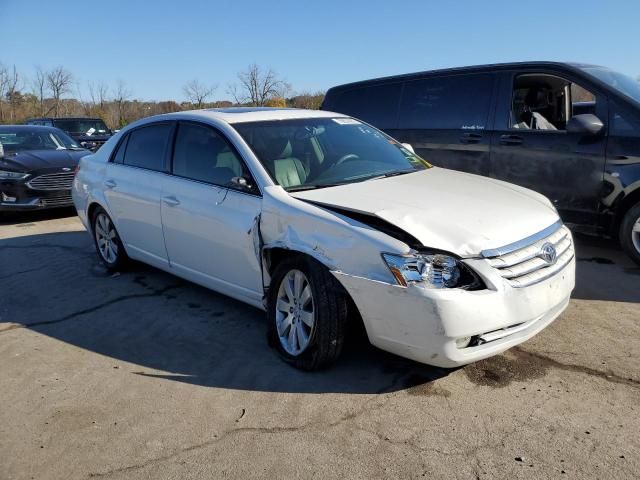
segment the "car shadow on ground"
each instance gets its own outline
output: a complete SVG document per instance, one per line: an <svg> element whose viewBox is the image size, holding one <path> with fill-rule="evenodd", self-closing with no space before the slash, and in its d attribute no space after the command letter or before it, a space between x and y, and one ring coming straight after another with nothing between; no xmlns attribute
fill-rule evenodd
<svg viewBox="0 0 640 480"><path fill-rule="evenodd" d="M324 393L380 393L408 389L424 389L433 381L447 375L452 371L419 364L381 351L371 346L361 334L352 336L338 363L330 370L311 373L300 372L281 361L266 342L264 313L246 305L153 268L138 264L119 274L110 274L99 264L88 235L83 231L29 235L0 240L0 291L11 292L11 300L0 308L0 334L14 328L26 328L112 359L113 367L126 368L131 374L183 382L201 386L271 392ZM615 247L581 236L577 242L578 272L576 298L640 303L640 276L637 269Z"/></svg>
<svg viewBox="0 0 640 480"><path fill-rule="evenodd" d="M44 220L52 220L69 217L73 217L77 215L76 211L74 207L37 210L30 210L18 212L0 212L0 226L9 225L25 225Z"/></svg>
<svg viewBox="0 0 640 480"><path fill-rule="evenodd" d="M640 266L636 264L624 253L615 240L598 238L575 234L576 261L576 287L572 295L574 299L607 301L640 303Z"/></svg>
<svg viewBox="0 0 640 480"><path fill-rule="evenodd" d="M376 349L355 328L338 363L328 370L309 373L299 371L280 360L275 351L267 345L264 312L151 267L135 263L127 271L113 275L105 271L98 261L88 234L82 231L29 235L0 240L0 288L11 292L11 300L0 313L0 335L15 328L25 328L112 359L113 367L129 370L130 374L182 382L207 387L272 392L373 394L423 387L430 382L447 375L452 371L416 363Z"/></svg>

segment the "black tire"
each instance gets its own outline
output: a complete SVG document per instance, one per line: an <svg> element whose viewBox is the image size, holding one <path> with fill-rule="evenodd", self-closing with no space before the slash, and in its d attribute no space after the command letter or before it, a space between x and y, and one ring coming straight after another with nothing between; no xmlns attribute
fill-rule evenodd
<svg viewBox="0 0 640 480"><path fill-rule="evenodd" d="M269 345L276 349L282 358L288 363L299 369L308 371L324 369L334 363L341 353L347 328L348 304L347 294L341 285L321 263L303 255L298 255L280 262L273 273L271 285L269 289L267 315L267 334ZM278 300L278 293L283 280L293 270L299 270L305 275L313 295L314 324L307 348L296 356L287 352L281 342L276 323L276 307Z"/></svg>
<svg viewBox="0 0 640 480"><path fill-rule="evenodd" d="M97 255L101 262L106 268L108 271L113 272L123 270L130 261L118 233L112 220L107 213L102 207L97 207L94 211L91 218L92 237L93 237ZM99 219L102 215L107 219L111 226L115 235L112 241L116 248L117 252L114 258L106 258L102 252L98 241L97 226Z"/></svg>
<svg viewBox="0 0 640 480"><path fill-rule="evenodd" d="M620 243L624 250L634 262L640 265L640 234L632 232L635 224L640 220L640 204L639 202L627 211L621 223L619 235ZM637 244L634 244L634 235Z"/></svg>

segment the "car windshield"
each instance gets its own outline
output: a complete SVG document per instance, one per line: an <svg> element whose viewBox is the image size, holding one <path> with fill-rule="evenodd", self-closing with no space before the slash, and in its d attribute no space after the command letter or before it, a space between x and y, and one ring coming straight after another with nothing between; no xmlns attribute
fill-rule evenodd
<svg viewBox="0 0 640 480"><path fill-rule="evenodd" d="M378 130L351 118L308 118L235 124L234 127L249 145L276 183L291 191L325 187L362 181L413 172L431 167L428 163L394 140Z"/></svg>
<svg viewBox="0 0 640 480"><path fill-rule="evenodd" d="M64 119L55 119L54 123L56 127L73 134L79 134L91 136L92 135L105 135L110 133L108 128L102 120L86 120Z"/></svg>
<svg viewBox="0 0 640 480"><path fill-rule="evenodd" d="M32 150L50 150L83 149L77 142L61 131L57 129L40 127L30 128L21 127L17 128L5 127L0 127L0 140L5 154L17 153Z"/></svg>
<svg viewBox="0 0 640 480"><path fill-rule="evenodd" d="M621 93L640 103L640 82L626 75L604 67L590 67L581 67L583 71L595 77Z"/></svg>

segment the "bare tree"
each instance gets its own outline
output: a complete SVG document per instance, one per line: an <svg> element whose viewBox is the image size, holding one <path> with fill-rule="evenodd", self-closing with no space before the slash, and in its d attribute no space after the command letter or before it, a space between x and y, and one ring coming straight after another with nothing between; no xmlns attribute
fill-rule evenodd
<svg viewBox="0 0 640 480"><path fill-rule="evenodd" d="M59 116L60 100L61 96L71 91L73 80L73 75L62 66L58 66L47 73L47 85L52 94L54 101L53 109L56 117Z"/></svg>
<svg viewBox="0 0 640 480"><path fill-rule="evenodd" d="M125 124L125 111L126 103L131 96L131 92L126 85L126 84L122 79L118 79L114 93L113 101L116 104L118 117L117 123L119 129Z"/></svg>
<svg viewBox="0 0 640 480"><path fill-rule="evenodd" d="M200 110L207 99L211 97L217 88L217 85L206 86L195 79L188 83L183 87L183 91L188 100Z"/></svg>
<svg viewBox="0 0 640 480"><path fill-rule="evenodd" d="M20 93L21 83L19 74L14 64L11 70L7 69L6 72L6 93L5 95L9 103L10 109L10 120L14 123L16 116L16 108L22 100L22 94Z"/></svg>
<svg viewBox="0 0 640 480"><path fill-rule="evenodd" d="M254 106L264 106L271 100L275 98L284 98L290 89L290 85L285 80L281 79L275 71L270 68L264 70L256 64L251 64L246 71L237 73L238 83L230 85L228 93L235 99L236 103L243 104L249 103Z"/></svg>
<svg viewBox="0 0 640 480"><path fill-rule="evenodd" d="M38 98L39 112L40 116L44 115L45 111L44 106L44 102L48 86L47 85L47 74L41 66L36 66L35 71L35 76L32 82L32 86L34 94Z"/></svg>
<svg viewBox="0 0 640 480"><path fill-rule="evenodd" d="M7 90L7 86L9 81L9 74L7 69L4 65L0 63L0 123L4 122L4 107L3 109L5 95Z"/></svg>

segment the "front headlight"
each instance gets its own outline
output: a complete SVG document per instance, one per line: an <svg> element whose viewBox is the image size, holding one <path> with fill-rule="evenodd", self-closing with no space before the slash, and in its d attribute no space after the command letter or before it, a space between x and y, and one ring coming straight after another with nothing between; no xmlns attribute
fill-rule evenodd
<svg viewBox="0 0 640 480"><path fill-rule="evenodd" d="M20 180L25 178L29 176L29 174L27 173L18 172L6 171L0 170L0 179L16 180Z"/></svg>
<svg viewBox="0 0 640 480"><path fill-rule="evenodd" d="M426 254L416 253L406 256L383 253L382 256L398 284L405 287L411 284L418 284L426 288L436 289L449 288L477 289L482 288L483 284L479 277L468 267L452 256L440 253Z"/></svg>

